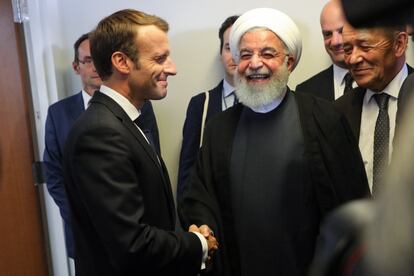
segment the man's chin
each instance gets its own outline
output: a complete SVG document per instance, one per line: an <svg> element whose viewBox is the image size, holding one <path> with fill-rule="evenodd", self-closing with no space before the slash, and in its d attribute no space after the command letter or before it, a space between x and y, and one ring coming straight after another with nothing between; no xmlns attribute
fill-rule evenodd
<svg viewBox="0 0 414 276"><path fill-rule="evenodd" d="M340 55L336 56L332 56L331 58L333 63L340 67L345 68L346 66L344 59L344 56L343 55Z"/></svg>
<svg viewBox="0 0 414 276"><path fill-rule="evenodd" d="M157 93L152 100L160 100L166 97L167 95L167 90L166 88L162 90Z"/></svg>

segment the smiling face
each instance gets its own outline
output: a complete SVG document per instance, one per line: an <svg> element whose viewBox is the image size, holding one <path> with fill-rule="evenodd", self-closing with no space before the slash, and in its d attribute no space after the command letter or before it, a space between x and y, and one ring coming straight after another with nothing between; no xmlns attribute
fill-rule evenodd
<svg viewBox="0 0 414 276"><path fill-rule="evenodd" d="M131 90L141 100L145 100L149 99L154 100L162 99L166 96L168 83L167 80L168 76L177 74L176 67L170 56L170 50L166 32L153 25L143 26L138 28L138 34L136 38L138 53L138 64L131 72L129 83Z"/></svg>
<svg viewBox="0 0 414 276"><path fill-rule="evenodd" d="M272 79L280 66L284 63L286 57L288 57L287 65L290 73L293 68L294 61L292 56L288 55L286 48L281 40L277 36L276 34L269 30L265 29L255 29L244 34L240 40L239 49L239 55L240 59L237 69L238 76L246 81L247 84L254 86L265 85L272 81Z"/></svg>
<svg viewBox="0 0 414 276"><path fill-rule="evenodd" d="M243 104L252 108L256 108L268 104L281 96L286 89L289 75L293 68L294 58L288 54L285 46L275 33L267 29L253 29L242 36L239 46L239 62L236 75L236 93L238 97Z"/></svg>
<svg viewBox="0 0 414 276"><path fill-rule="evenodd" d="M343 42L342 37L342 30L346 20L343 14L341 7L337 1L331 1L326 4L321 13L320 20L321 27L324 43L325 49L334 64L343 68L347 67L346 66L344 60Z"/></svg>
<svg viewBox="0 0 414 276"><path fill-rule="evenodd" d="M391 82L401 69L405 62L405 50L407 46L407 32L392 31L388 29L375 28L371 29L354 29L350 24L345 24L343 31L344 48L345 56L345 61L348 66L353 77L359 86L370 89L377 92L381 91Z"/></svg>

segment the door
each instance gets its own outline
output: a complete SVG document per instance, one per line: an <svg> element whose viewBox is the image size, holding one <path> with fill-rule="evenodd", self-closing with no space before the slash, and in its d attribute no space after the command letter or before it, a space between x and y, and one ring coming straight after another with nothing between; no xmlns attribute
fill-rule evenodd
<svg viewBox="0 0 414 276"><path fill-rule="evenodd" d="M23 43L22 26L13 22L11 0L0 0L0 60L1 64L0 69L0 211L0 274L10 276L44 276L48 275L47 261L41 216L41 212L37 188L34 185L31 168L34 158L34 154L30 121L30 108L28 76Z"/></svg>

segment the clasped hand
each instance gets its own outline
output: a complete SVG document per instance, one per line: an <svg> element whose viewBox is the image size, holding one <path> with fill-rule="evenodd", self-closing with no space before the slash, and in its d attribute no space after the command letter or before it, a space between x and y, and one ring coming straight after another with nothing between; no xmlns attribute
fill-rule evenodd
<svg viewBox="0 0 414 276"><path fill-rule="evenodd" d="M194 224L190 226L188 231L191 232L197 232L201 234L206 238L208 246L208 259L210 262L212 255L213 257L214 252L218 249L218 245L219 245L215 237L213 232L207 225L203 225L199 227L198 227Z"/></svg>

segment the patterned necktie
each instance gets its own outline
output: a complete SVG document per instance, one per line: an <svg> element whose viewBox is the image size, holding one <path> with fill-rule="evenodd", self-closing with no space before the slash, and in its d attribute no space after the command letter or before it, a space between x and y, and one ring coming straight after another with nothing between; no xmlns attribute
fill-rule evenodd
<svg viewBox="0 0 414 276"><path fill-rule="evenodd" d="M345 76L343 80L345 84L344 91L343 89L344 94L345 94L352 91L353 89L352 84L354 80L353 79L352 75L348 72Z"/></svg>
<svg viewBox="0 0 414 276"><path fill-rule="evenodd" d="M375 127L374 136L374 146L373 169L373 179L372 194L374 195L378 192L378 188L382 186L384 179L385 172L388 165L389 155L389 136L390 128L389 124L388 105L389 95L384 93L376 94L373 96L379 107L379 111Z"/></svg>

